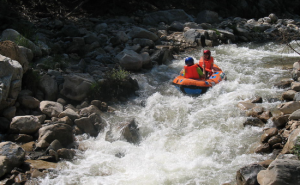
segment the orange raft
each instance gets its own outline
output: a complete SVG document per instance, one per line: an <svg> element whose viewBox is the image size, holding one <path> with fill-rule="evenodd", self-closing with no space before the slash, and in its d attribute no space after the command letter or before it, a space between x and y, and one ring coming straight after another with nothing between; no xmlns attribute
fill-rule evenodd
<svg viewBox="0 0 300 185"><path fill-rule="evenodd" d="M210 88L217 84L223 80L226 79L226 76L220 68L215 64L213 65L214 73L208 78L210 79L196 79L184 78L182 71L179 76L176 77L173 81L173 85L182 92L186 94L195 95L199 95L204 93Z"/></svg>

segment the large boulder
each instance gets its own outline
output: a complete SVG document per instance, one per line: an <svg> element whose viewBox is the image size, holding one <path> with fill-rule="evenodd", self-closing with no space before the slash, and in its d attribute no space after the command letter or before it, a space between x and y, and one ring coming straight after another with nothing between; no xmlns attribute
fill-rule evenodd
<svg viewBox="0 0 300 185"><path fill-rule="evenodd" d="M140 70L142 67L143 63L143 59L141 55L132 50L130 50L124 49L123 51L119 53L116 57L118 59L121 66L122 67L126 70Z"/></svg>
<svg viewBox="0 0 300 185"><path fill-rule="evenodd" d="M191 43L197 42L196 41L196 39L200 37L200 33L195 29L189 29L189 30L183 33L183 36L186 42Z"/></svg>
<svg viewBox="0 0 300 185"><path fill-rule="evenodd" d="M25 95L23 96L19 96L18 98L18 102L23 106L30 109L34 109L39 107L40 103L41 102L37 99L31 96Z"/></svg>
<svg viewBox="0 0 300 185"><path fill-rule="evenodd" d="M1 110L14 104L17 98L19 93L21 90L22 81L23 71L22 67L19 62L10 59L1 55L0 56L0 82L1 80L0 89L0 110Z"/></svg>
<svg viewBox="0 0 300 185"><path fill-rule="evenodd" d="M58 118L62 118L66 116L67 116L72 120L78 119L80 117L78 113L73 110L69 108L68 108L62 112L58 115Z"/></svg>
<svg viewBox="0 0 300 185"><path fill-rule="evenodd" d="M134 38L142 38L149 39L155 41L158 39L158 36L155 34L143 28L138 27L134 27L128 34L129 37Z"/></svg>
<svg viewBox="0 0 300 185"><path fill-rule="evenodd" d="M145 16L143 20L143 23L147 25L151 25L155 26L162 22L169 24L170 24L175 21L182 22L182 23L187 22L193 22L193 21L192 17L187 14L184 10L180 9L172 9L174 10L159 11L150 13Z"/></svg>
<svg viewBox="0 0 300 185"><path fill-rule="evenodd" d="M45 95L45 100L49 100L52 101L56 100L57 95L58 91L58 86L56 80L52 78L48 75L43 75L40 80L39 82L39 86L41 90L42 90Z"/></svg>
<svg viewBox="0 0 300 185"><path fill-rule="evenodd" d="M59 92L63 95L73 100L82 101L87 95L90 92L92 84L96 81L93 78L93 77L86 73L78 73L74 74L71 74L67 75L64 77L65 81L64 80L63 89Z"/></svg>
<svg viewBox="0 0 300 185"><path fill-rule="evenodd" d="M296 160L286 159L275 159L269 166L266 170L261 170L257 175L257 180L259 184L264 185L294 185L299 184L300 165L300 161Z"/></svg>
<svg viewBox="0 0 300 185"><path fill-rule="evenodd" d="M52 141L57 140L65 147L66 147L74 142L73 132L72 131L72 127L66 124L53 124L55 125L51 125L45 126L40 129L39 130L39 136L38 141L36 146L39 148L45 148L49 146Z"/></svg>
<svg viewBox="0 0 300 185"><path fill-rule="evenodd" d="M16 144L12 142L4 142L0 143L0 156L6 156L5 162L6 164L6 172L10 172L13 168L20 166L23 162L25 158L25 151L20 147Z"/></svg>
<svg viewBox="0 0 300 185"><path fill-rule="evenodd" d="M32 51L28 49L23 47L21 48L18 47L14 42L7 40L8 41L4 41L0 42L0 54L7 57L12 58L10 59L18 61L22 66L23 68L23 73L25 73L27 71L29 63L29 62L33 59L27 56L28 55L26 54L31 52ZM27 54L29 55L31 54ZM27 51L28 50L30 51Z"/></svg>
<svg viewBox="0 0 300 185"><path fill-rule="evenodd" d="M252 165L245 166L238 170L236 175L236 179L237 185L258 185L257 179L257 175L260 171L265 169L264 167L259 164L250 164Z"/></svg>
<svg viewBox="0 0 300 185"><path fill-rule="evenodd" d="M300 145L298 138L300 137L300 128L295 129L290 135L289 134L288 140L284 146L283 150L281 152L282 154L286 154L293 153L293 149L296 145Z"/></svg>
<svg viewBox="0 0 300 185"><path fill-rule="evenodd" d="M28 48L33 52L34 56L38 57L42 56L42 52L40 48L31 41L25 37L15 30L11 29L7 29L2 32L2 40L10 40L16 43L22 40L23 46Z"/></svg>
<svg viewBox="0 0 300 185"><path fill-rule="evenodd" d="M63 105L57 102L49 101L44 101L40 102L40 110L45 114L50 117L58 117L58 116L62 111L63 113Z"/></svg>
<svg viewBox="0 0 300 185"><path fill-rule="evenodd" d="M173 54L172 56L173 49L172 47L166 46L156 46L157 50L155 50L155 52L150 56L152 61L154 61L158 63L159 64L168 64L170 63L173 58L174 60Z"/></svg>
<svg viewBox="0 0 300 185"><path fill-rule="evenodd" d="M196 23L200 24L203 23L217 23L219 20L218 15L219 14L213 11L208 10L204 10L202 11L199 13L198 13L196 21Z"/></svg>
<svg viewBox="0 0 300 185"><path fill-rule="evenodd" d="M94 137L98 135L98 133L94 125L94 124L90 118L91 117L83 117L79 119L76 119L74 122L79 129L85 133L90 134L88 135L94 136Z"/></svg>
<svg viewBox="0 0 300 185"><path fill-rule="evenodd" d="M288 103L283 103L279 105L278 106L278 111L279 109L282 113L286 114L290 114L299 109L300 109L300 102L286 102Z"/></svg>
<svg viewBox="0 0 300 185"><path fill-rule="evenodd" d="M13 118L11 124L10 123L10 128L14 133L27 134L33 134L42 126L38 117L30 115L26 116L17 116Z"/></svg>

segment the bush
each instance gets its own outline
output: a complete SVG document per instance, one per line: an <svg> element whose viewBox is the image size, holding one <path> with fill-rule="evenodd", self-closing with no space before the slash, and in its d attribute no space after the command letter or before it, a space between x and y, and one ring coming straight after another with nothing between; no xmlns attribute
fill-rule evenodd
<svg viewBox="0 0 300 185"><path fill-rule="evenodd" d="M121 69L114 69L106 73L106 79L96 82L91 86L91 90L88 96L90 100L94 100L96 99L104 101L108 101L114 99L123 100L121 99L126 99L131 95L135 93L135 91L139 89L137 81L132 79L129 72L125 70Z"/></svg>

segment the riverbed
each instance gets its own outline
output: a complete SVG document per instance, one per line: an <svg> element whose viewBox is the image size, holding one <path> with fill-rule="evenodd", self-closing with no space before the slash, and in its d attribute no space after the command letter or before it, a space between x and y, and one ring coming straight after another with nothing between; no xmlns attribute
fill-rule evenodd
<svg viewBox="0 0 300 185"><path fill-rule="evenodd" d="M85 152L78 151L76 159L71 162L61 162L61 171L57 174L52 174L41 180L40 184L72 185L78 184L121 185L171 185L175 184L186 185L213 185L225 183L235 183L236 171L246 165L268 159L270 155L256 154L252 151L257 147L263 128L242 126L246 119L245 113L236 106L239 102L253 99L258 96L263 98L262 106L266 108L273 108L281 102L273 98L279 98L284 89L279 89L273 86L282 79L291 77L289 70L294 62L298 60L297 56L283 45L272 42L266 43L255 43L223 45L210 48L216 64L226 73L227 80L220 83L201 96L195 97L185 95L178 91L172 84L172 80L177 76L184 65L184 57L191 56L198 62L201 55L201 49L182 54L170 64L157 66L150 70L133 74L133 78L137 79L140 89L137 97L132 97L128 102L114 105L113 106L117 111L113 114L108 114L104 117L110 125L118 125L134 119L138 124L141 141L137 144L129 143L121 139L114 142L105 141L105 132L99 134L97 138L79 136L81 144L88 148ZM265 127L271 127L273 122L269 121Z"/></svg>

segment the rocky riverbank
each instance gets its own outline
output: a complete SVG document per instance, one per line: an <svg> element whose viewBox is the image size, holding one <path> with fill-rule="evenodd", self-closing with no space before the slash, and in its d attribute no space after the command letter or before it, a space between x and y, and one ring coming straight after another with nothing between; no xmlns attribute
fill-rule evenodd
<svg viewBox="0 0 300 185"><path fill-rule="evenodd" d="M94 17L63 20L46 17L35 21L33 26L24 23L21 30L7 28L1 33L0 52L0 125L1 131L0 156L0 177L3 184L10 184L17 183L24 184L34 182L35 178L42 176L56 168L59 160L71 160L76 154L77 149L84 150L84 146L79 146L74 136L85 134L91 137L95 137L99 134L105 134L107 139L112 142L115 138L111 136L112 129L123 134L119 139L123 139L136 144L139 139L137 126L134 120L115 129L110 127L103 118L103 114L112 114L114 110L110 105L117 101L125 101L138 90L138 82L131 78L127 71L133 72L150 69L154 65L168 64L179 53L191 48L211 47L223 44L242 42L277 40L282 33L289 33L299 38L299 28L300 23L298 17L291 19L280 19L274 14L267 15L257 20L253 19L244 19L239 17L222 19L216 12L206 10L199 13L196 19L179 8L174 10L159 11L139 16L128 17L124 16L106 19ZM259 117L258 125L262 125L271 118L277 128L272 128L265 131L262 148L255 152L269 152L273 149L284 149L289 141L285 142L292 130L297 130L297 124L290 122L286 123L289 118L283 107L298 107L298 105L282 105L280 109L285 115L273 118L270 111L244 104L247 109L251 109L248 114L253 117ZM258 172L268 166L255 165L261 170L251 169ZM244 183L238 179L248 179L244 176L237 177L238 184ZM263 183L269 176L259 175ZM108 133L103 132L105 127L111 128ZM292 148L288 148L286 153L291 152ZM279 128L276 124L277 121L281 123ZM287 128L282 131L283 126Z"/></svg>
<svg viewBox="0 0 300 185"><path fill-rule="evenodd" d="M263 127L268 122L271 126L264 129L260 141L260 145L255 149L254 153L267 154L272 154L268 160L246 166L237 171L236 179L237 185L252 184L298 184L299 180L298 176L299 172L299 164L300 166L299 158L300 124L299 120L300 118L299 112L300 108L299 99L300 84L299 79L300 61L294 63L292 73L293 79L286 79L274 85L280 88L284 88L289 89L282 94L281 99L283 102L273 109L269 110L259 105L262 101L262 98L260 97L252 101L241 102L237 105L243 110L245 110L247 116L250 116L244 124L244 126L258 126Z"/></svg>

